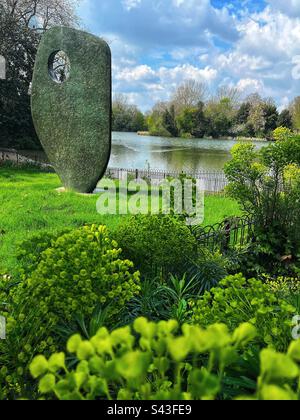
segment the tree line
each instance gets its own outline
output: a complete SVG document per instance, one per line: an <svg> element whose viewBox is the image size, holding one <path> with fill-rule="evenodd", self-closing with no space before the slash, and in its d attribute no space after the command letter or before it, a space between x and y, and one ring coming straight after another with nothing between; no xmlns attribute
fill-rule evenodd
<svg viewBox="0 0 300 420"><path fill-rule="evenodd" d="M189 79L176 89L168 102L158 102L149 113L144 114L136 107L128 104L123 97L118 96L113 104L113 129L117 131L147 131L150 135L172 137L198 138L209 137L217 138L222 137L251 137L271 139L273 131L280 126L296 131L300 130L300 96L294 99L288 108L279 111L272 98L262 98L257 92L241 100L239 89L224 86L218 89L217 93L212 97L208 96L206 85Z"/></svg>

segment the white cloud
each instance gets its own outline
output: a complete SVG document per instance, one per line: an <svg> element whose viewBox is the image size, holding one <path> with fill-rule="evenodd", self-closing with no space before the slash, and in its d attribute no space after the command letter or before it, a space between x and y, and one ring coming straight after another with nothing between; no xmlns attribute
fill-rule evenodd
<svg viewBox="0 0 300 420"><path fill-rule="evenodd" d="M156 76L155 72L149 66L145 65L140 65L140 66L129 68L120 69L116 75L116 79L120 81L131 82L142 80L144 81L151 80Z"/></svg>
<svg viewBox="0 0 300 420"><path fill-rule="evenodd" d="M258 14L254 14L250 19L240 25L240 30L242 38L237 44L240 51L253 55L265 57L267 59L276 60L285 60L286 58L299 53L300 51L300 18L292 18L280 12L272 10L269 6L264 11Z"/></svg>
<svg viewBox="0 0 300 420"><path fill-rule="evenodd" d="M122 4L124 8L128 11L129 11L139 6L142 0L122 0Z"/></svg>
<svg viewBox="0 0 300 420"><path fill-rule="evenodd" d="M217 70L208 66L204 68L199 68L192 65L187 64L183 64L172 68L167 68L163 67L159 69L158 73L160 78L161 78L162 82L166 82L170 81L174 82L179 83L183 82L184 80L193 79L200 82L205 82L210 83L216 79L218 73Z"/></svg>
<svg viewBox="0 0 300 420"><path fill-rule="evenodd" d="M260 80L247 78L245 79L240 79L237 84L236 86L239 91L245 96L249 94L257 92L260 93L264 90L264 83Z"/></svg>

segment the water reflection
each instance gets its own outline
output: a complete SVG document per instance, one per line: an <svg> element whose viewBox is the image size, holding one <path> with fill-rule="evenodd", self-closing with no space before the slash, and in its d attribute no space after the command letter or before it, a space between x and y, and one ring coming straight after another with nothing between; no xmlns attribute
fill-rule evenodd
<svg viewBox="0 0 300 420"><path fill-rule="evenodd" d="M113 133L113 141L112 154L109 165L112 167L133 168L144 169L149 167L153 169L184 171L211 170L218 170L223 169L224 165L230 158L230 151L236 142L227 140L193 139L172 139L155 137L139 136L134 133ZM256 146L261 147L267 143L258 141Z"/></svg>

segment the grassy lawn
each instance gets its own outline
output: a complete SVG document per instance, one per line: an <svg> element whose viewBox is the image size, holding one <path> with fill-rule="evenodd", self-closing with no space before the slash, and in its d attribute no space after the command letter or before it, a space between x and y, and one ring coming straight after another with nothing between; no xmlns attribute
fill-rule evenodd
<svg viewBox="0 0 300 420"><path fill-rule="evenodd" d="M60 180L56 175L39 172L35 170L0 167L0 198L1 202L0 223L0 269L6 269L12 273L16 265L15 256L16 243L28 237L38 231L56 231L68 227L77 227L87 223L102 223L107 225L112 231L117 228L125 216L107 215L99 215L96 211L97 195L91 196L83 196L72 193L58 193L55 189L61 186ZM205 225L217 223L227 217L239 214L239 207L237 203L226 197L208 195L205 201Z"/></svg>

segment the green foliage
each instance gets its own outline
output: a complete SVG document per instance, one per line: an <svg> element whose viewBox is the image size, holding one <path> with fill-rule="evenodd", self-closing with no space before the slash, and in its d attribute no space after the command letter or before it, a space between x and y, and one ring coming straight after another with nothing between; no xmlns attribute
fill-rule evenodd
<svg viewBox="0 0 300 420"><path fill-rule="evenodd" d="M218 102L212 101L207 105L205 113L206 117L208 120L208 126L207 135L215 137L226 136L231 135L235 116L234 106L229 98L223 98Z"/></svg>
<svg viewBox="0 0 300 420"><path fill-rule="evenodd" d="M4 147L19 148L41 148L34 129L31 115L30 102L30 98L28 94L29 86L32 79L33 68L36 52L40 37L39 32L31 30L21 23L17 21L0 6L0 37L1 41L0 46L0 53L6 60L6 80L0 80L0 146Z"/></svg>
<svg viewBox="0 0 300 420"><path fill-rule="evenodd" d="M171 137L178 137L179 132L176 119L175 108L173 104L170 108L171 109L166 109L163 115L163 125L166 130L173 136Z"/></svg>
<svg viewBox="0 0 300 420"><path fill-rule="evenodd" d="M167 128L165 127L164 122L164 116L162 112L155 111L150 115L148 116L147 121L148 128L149 132L150 135L155 136L167 137L171 137L171 135Z"/></svg>
<svg viewBox="0 0 300 420"><path fill-rule="evenodd" d="M278 127L284 127L292 130L293 128L293 118L292 114L289 109L285 109L279 114L278 121Z"/></svg>
<svg viewBox="0 0 300 420"><path fill-rule="evenodd" d="M273 137L275 141L282 141L287 140L293 137L293 133L292 132L289 128L281 126L280 126L273 131Z"/></svg>
<svg viewBox="0 0 300 420"><path fill-rule="evenodd" d="M198 255L196 259L190 261L187 271L190 276L194 277L197 282L197 290L198 294L202 294L206 291L208 291L212 288L217 286L220 281L228 275L227 266L227 261L219 252L213 253L204 248L198 251Z"/></svg>
<svg viewBox="0 0 300 420"><path fill-rule="evenodd" d="M188 321L190 317L190 313L188 305L189 300L196 297L198 293L199 287L198 282L196 277L189 278L186 273L180 278L171 274L169 279L165 284L161 285L158 289L160 296L164 303L162 308L166 308L166 319L174 319L178 321L180 325Z"/></svg>
<svg viewBox="0 0 300 420"><path fill-rule="evenodd" d="M259 356L260 369L255 376L252 388L252 381L237 377L239 368L253 347L252 343L256 336L256 329L249 323L240 324L231 335L224 324L213 324L206 329L185 324L180 331L175 321L161 321L157 323L150 322L143 318L137 318L132 328L127 326L110 332L105 328L101 328L93 338L86 342L78 335L71 337L67 345L67 350L76 361L71 367L67 366L65 353L53 354L48 360L43 356L36 356L30 367L32 377L39 380L39 390L42 397L52 400L99 400L104 399L133 400L206 400L227 399L248 400L300 400L299 382L300 376L300 340L290 343L287 353L280 353L268 348L263 349ZM245 396L235 397L243 392L244 383ZM235 369L236 379L230 376ZM235 394L237 385L239 394Z"/></svg>
<svg viewBox="0 0 300 420"><path fill-rule="evenodd" d="M41 352L48 353L59 349L60 343L60 329L64 323L72 323L79 314L83 320L92 318L98 307L106 306L111 319L115 318L126 303L140 291L140 277L139 272L133 272L133 262L120 259L121 249L119 249L116 242L110 239L106 227L93 225L84 227L63 235L56 240L52 240L51 247L43 251L36 269L18 285L12 286L10 279L3 279L0 284L0 313L8 319L8 337L6 341L0 343L0 359L8 371L0 373L0 378L4 392L18 394L25 391L26 369L32 355Z"/></svg>
<svg viewBox="0 0 300 420"><path fill-rule="evenodd" d="M254 219L254 236L252 257L254 258L253 265L262 266L262 272L283 274L293 271L297 262L300 249L300 238L298 234L300 227L300 208L299 204L300 196L300 143L298 137L275 143L257 152L253 144L240 144L235 146L232 151L232 159L225 167L225 173L230 183L228 189L229 194L238 201L245 213ZM258 271L255 269L253 274Z"/></svg>
<svg viewBox="0 0 300 420"><path fill-rule="evenodd" d="M150 273L156 273L162 270L167 275L170 271L174 274L184 272L184 266L188 258L191 258L196 253L196 242L189 229L184 223L171 216L157 215L149 216L139 215L132 217L123 223L116 233L116 239L123 251L125 256L134 262L143 275Z"/></svg>
<svg viewBox="0 0 300 420"><path fill-rule="evenodd" d="M126 98L120 95L115 98L113 103L112 110L112 127L113 131L128 132L133 132L142 131L146 129L146 123L145 118L142 112L135 106L128 104Z"/></svg>
<svg viewBox="0 0 300 420"><path fill-rule="evenodd" d="M64 354L55 354L48 360L39 355L32 363L30 369L34 378L38 378L40 393L51 399L74 400L116 399L141 400L157 399L162 400L183 400L187 399L212 400L222 395L222 383L227 368L236 364L239 354L243 354L244 349L255 336L255 328L248 324L240 325L231 336L224 324L215 324L204 330L198 326L184 325L180 332L176 321L161 321L157 323L150 322L143 318L137 318L132 329L128 326L109 333L106 328L101 328L91 340L85 341L77 334L68 341L67 349L76 359L76 364L69 368L65 363Z"/></svg>
<svg viewBox="0 0 300 420"><path fill-rule="evenodd" d="M204 114L204 103L199 103L198 107L194 108L186 108L178 115L177 120L178 125L180 130L181 136L186 137L188 133L191 137L202 138L205 134L207 130L207 122L206 118Z"/></svg>
<svg viewBox="0 0 300 420"><path fill-rule="evenodd" d="M197 301L192 303L193 311L193 322L202 326L206 326L216 322L222 322L226 323L231 331L235 329L241 323L248 322L257 327L258 335L258 342L262 345L269 345L278 350L287 350L291 335L293 315L297 310L285 300L278 296L265 284L261 280L252 279L248 281L241 275L230 276L221 281L218 288L213 288Z"/></svg>
<svg viewBox="0 0 300 420"><path fill-rule="evenodd" d="M17 251L17 258L19 262L20 272L23 278L24 279L32 273L38 266L43 256L43 252L50 248L54 240L54 242L60 237L69 232L70 232L70 229L66 229L58 233L50 232L37 233L28 239L23 241L18 244Z"/></svg>

